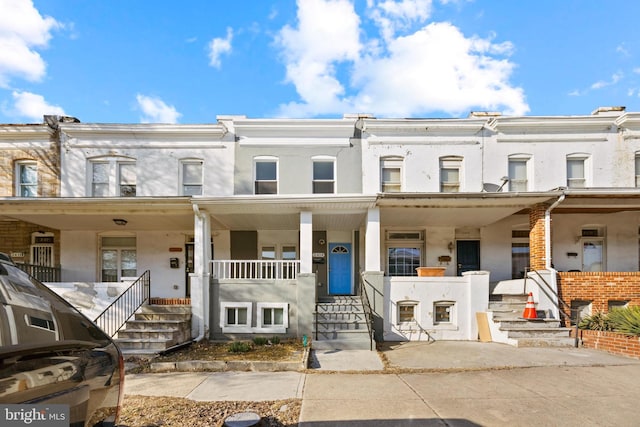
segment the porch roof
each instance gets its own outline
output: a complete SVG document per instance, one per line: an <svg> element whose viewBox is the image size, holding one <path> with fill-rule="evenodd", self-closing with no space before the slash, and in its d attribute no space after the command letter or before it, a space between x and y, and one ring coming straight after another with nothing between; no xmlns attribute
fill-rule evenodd
<svg viewBox="0 0 640 427"><path fill-rule="evenodd" d="M5 221L20 220L59 230L94 230L107 231L116 230L120 231L137 230L193 230L194 215L189 197L172 197L97 198L0 198L0 219ZM127 221L125 226L115 224L113 219L123 219Z"/></svg>

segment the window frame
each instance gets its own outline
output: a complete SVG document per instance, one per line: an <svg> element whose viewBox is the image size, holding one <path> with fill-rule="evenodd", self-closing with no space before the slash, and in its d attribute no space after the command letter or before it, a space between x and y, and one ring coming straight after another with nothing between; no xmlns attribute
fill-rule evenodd
<svg viewBox="0 0 640 427"><path fill-rule="evenodd" d="M508 188L508 192L524 192L529 191L530 169L530 164L531 156L527 155L511 155L508 159L508 173L507 175L509 179ZM512 165L515 165L517 163L524 163L524 179L519 178L512 175Z"/></svg>
<svg viewBox="0 0 640 427"><path fill-rule="evenodd" d="M424 264L425 254L425 236L423 230L387 230L385 234L385 275L389 277L417 277L417 271L414 269ZM417 263L414 268L414 264L402 264L405 268L408 265L410 274L392 275L390 273L390 249L407 249L411 250L416 249L419 251L419 258ZM394 235L399 237L397 238L393 238ZM405 237L400 237L404 235Z"/></svg>
<svg viewBox="0 0 640 427"><path fill-rule="evenodd" d="M312 194L336 194L337 182L337 163L335 157L325 156L313 156L312 159ZM332 163L332 178L329 179L319 178L316 177L316 170L315 165L318 163ZM322 186L327 184L331 184L331 191L316 191L316 186L322 187Z"/></svg>
<svg viewBox="0 0 640 427"><path fill-rule="evenodd" d="M186 196L203 195L204 185L204 161L201 159L181 159L180 162L179 176L180 188L180 196ZM199 166L200 169L199 174L199 179L193 182L187 181L185 170L188 166ZM193 192L187 191L188 186L190 188L197 188L200 190L197 192Z"/></svg>
<svg viewBox="0 0 640 427"><path fill-rule="evenodd" d="M258 333L285 333L289 327L289 304L287 303L260 302L256 304L257 324ZM264 325L265 318L263 310L272 310L273 313L276 310L282 310L282 324L273 323L269 325Z"/></svg>
<svg viewBox="0 0 640 427"><path fill-rule="evenodd" d="M116 180L118 187L118 197L135 197L137 194L137 166L135 161L116 161L116 169L117 173ZM123 175L127 175L122 173L122 166L126 166L128 167L133 166L134 168L133 185L129 183L130 184L123 183ZM128 195L123 194L123 187L133 187L133 193Z"/></svg>
<svg viewBox="0 0 640 427"><path fill-rule="evenodd" d="M566 182L567 188L578 189L590 187L590 176L589 172L590 168L590 155L585 153L576 153L574 154L570 154L566 156ZM575 177L570 175L570 171L574 168L570 168L570 164L580 162L582 165L582 177Z"/></svg>
<svg viewBox="0 0 640 427"><path fill-rule="evenodd" d="M253 186L254 194L258 195L279 194L279 161L278 157L270 156L259 156L254 158L253 165ZM258 165L267 163L273 163L275 166L275 179L258 179ZM269 192L258 191L259 184L264 184L275 184L275 191L273 192L269 191Z"/></svg>
<svg viewBox="0 0 640 427"><path fill-rule="evenodd" d="M440 325L447 326L451 326L456 324L456 302L449 300L442 300L438 301L433 301L433 325L436 326ZM444 308L449 308L445 311L448 313L448 320L438 320L438 308Z"/></svg>
<svg viewBox="0 0 640 427"><path fill-rule="evenodd" d="M462 168L463 164L463 157L457 156L447 156L439 158L439 178L440 184L439 191L442 193L455 193L462 192L463 172ZM445 171L457 171L457 181L449 181L451 180L444 181L445 175Z"/></svg>
<svg viewBox="0 0 640 427"><path fill-rule="evenodd" d="M100 282L109 283L118 283L126 280L137 279L138 275L138 253L137 246L138 240L136 235L130 234L105 234L99 236L99 256L98 275ZM116 251L116 280L109 281L104 279L104 260L103 255L104 251ZM127 276L122 274L124 270L123 267L122 251L132 251L135 253L136 261L136 272L134 276ZM105 244L105 239L109 238L123 238L134 239L135 243L134 245L121 245Z"/></svg>
<svg viewBox="0 0 640 427"><path fill-rule="evenodd" d="M38 197L39 195L38 189L39 185L38 162L35 160L22 160L15 162L14 177L15 175L15 193L17 197L22 197L29 198ZM31 183L27 183L23 182L22 177L22 173L24 168L29 166L33 166L35 170L35 182ZM25 188L30 188L33 187L34 191L32 195L24 195L22 190Z"/></svg>
<svg viewBox="0 0 640 427"><path fill-rule="evenodd" d="M252 333L252 302L220 302L220 326L223 333ZM230 308L235 310L242 309L246 310L246 323L240 324L229 324L227 321L227 313Z"/></svg>
<svg viewBox="0 0 640 427"><path fill-rule="evenodd" d="M635 155L634 162L635 160L635 187L638 188L640 187L640 152L636 152Z"/></svg>
<svg viewBox="0 0 640 427"><path fill-rule="evenodd" d="M418 320L419 312L418 314L419 306L419 302L412 300L404 300L396 302L396 324L399 326L412 326L418 324ZM402 307L412 308L412 320L403 320Z"/></svg>
<svg viewBox="0 0 640 427"><path fill-rule="evenodd" d="M383 193L394 193L403 192L404 188L404 159L401 157L388 157L380 159L380 191ZM398 181L385 180L385 171L389 171L393 170L397 170L398 177Z"/></svg>

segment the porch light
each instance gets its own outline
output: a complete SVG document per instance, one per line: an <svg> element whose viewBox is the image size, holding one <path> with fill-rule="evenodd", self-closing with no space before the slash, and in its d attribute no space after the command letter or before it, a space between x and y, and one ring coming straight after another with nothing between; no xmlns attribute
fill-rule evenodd
<svg viewBox="0 0 640 427"><path fill-rule="evenodd" d="M116 225L120 226L124 226L129 222L125 219L117 218L114 218L113 221Z"/></svg>

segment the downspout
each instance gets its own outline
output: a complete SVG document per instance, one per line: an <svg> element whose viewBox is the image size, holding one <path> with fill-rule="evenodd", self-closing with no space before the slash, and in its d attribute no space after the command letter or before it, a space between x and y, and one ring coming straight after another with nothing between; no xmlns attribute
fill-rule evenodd
<svg viewBox="0 0 640 427"><path fill-rule="evenodd" d="M202 320L198 326L198 336L191 341L194 342L198 342L204 339L205 333L205 329L204 320L207 313L205 313L205 305L203 300L201 305L202 309ZM203 220L203 215L200 211L198 205L194 203L192 206L195 214L202 222ZM203 273L202 271L197 272L200 276L202 281Z"/></svg>
<svg viewBox="0 0 640 427"><path fill-rule="evenodd" d="M552 269L551 264L551 211L561 203L565 198L565 194L562 194L553 204L546 209L545 214L545 269L548 270Z"/></svg>

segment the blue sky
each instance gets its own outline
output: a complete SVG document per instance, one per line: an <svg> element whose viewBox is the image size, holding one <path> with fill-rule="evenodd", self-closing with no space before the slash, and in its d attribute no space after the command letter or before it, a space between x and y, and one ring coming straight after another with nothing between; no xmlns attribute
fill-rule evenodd
<svg viewBox="0 0 640 427"><path fill-rule="evenodd" d="M599 106L626 106L628 111L640 111L640 1L555 0L398 0L187 0L182 2L159 0L0 0L0 123L40 123L44 114L75 115L83 122L124 123L156 122L171 123L213 123L218 115L236 114L251 117L341 117L346 113L369 113L379 117L466 117L470 111L498 111L508 115L586 115Z"/></svg>

